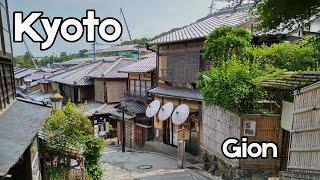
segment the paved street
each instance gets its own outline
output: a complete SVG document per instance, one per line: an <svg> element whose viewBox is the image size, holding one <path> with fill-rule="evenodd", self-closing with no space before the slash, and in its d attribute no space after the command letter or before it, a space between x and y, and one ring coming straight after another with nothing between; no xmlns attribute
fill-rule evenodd
<svg viewBox="0 0 320 180"><path fill-rule="evenodd" d="M155 180L159 180L163 179L170 180L180 179L187 180L204 180L208 178L200 174L197 170L185 169L186 170L177 169L177 161L171 158L157 154L150 153L130 152L122 153L120 148L115 146L107 145L102 156L102 161L104 169L104 173L103 180L118 180L139 179L148 180L150 179Z"/></svg>

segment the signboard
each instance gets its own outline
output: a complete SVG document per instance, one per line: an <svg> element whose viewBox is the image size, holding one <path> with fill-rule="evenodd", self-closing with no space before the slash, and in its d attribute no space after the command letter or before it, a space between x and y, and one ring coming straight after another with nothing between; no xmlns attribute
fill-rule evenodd
<svg viewBox="0 0 320 180"><path fill-rule="evenodd" d="M178 140L182 140L185 141L190 139L190 130L183 128L184 129L180 129L178 132Z"/></svg>
<svg viewBox="0 0 320 180"><path fill-rule="evenodd" d="M256 122L254 121L244 121L244 136L253 137L256 135Z"/></svg>

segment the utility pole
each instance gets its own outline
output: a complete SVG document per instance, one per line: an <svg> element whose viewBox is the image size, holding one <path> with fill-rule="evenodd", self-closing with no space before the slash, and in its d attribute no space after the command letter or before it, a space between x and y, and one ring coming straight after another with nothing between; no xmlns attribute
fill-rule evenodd
<svg viewBox="0 0 320 180"><path fill-rule="evenodd" d="M28 53L29 53L31 59L35 68L38 68L35 62L34 58L29 49L25 41L23 41L24 44L26 48Z"/></svg>
<svg viewBox="0 0 320 180"><path fill-rule="evenodd" d="M123 12L122 8L120 8L120 12L123 17L126 27L128 34L131 42L132 44L132 38L127 24L126 19Z"/></svg>

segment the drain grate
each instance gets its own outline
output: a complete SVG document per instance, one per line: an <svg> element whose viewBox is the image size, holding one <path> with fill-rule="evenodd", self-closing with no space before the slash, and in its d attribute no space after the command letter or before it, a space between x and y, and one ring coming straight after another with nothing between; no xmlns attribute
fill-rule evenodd
<svg viewBox="0 0 320 180"><path fill-rule="evenodd" d="M146 170L151 169L154 167L151 165L143 165L136 167L141 170Z"/></svg>

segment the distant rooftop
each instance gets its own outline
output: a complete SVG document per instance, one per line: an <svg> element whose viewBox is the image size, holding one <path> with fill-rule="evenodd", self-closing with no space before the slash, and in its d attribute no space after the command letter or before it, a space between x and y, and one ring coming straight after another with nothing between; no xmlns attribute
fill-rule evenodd
<svg viewBox="0 0 320 180"><path fill-rule="evenodd" d="M140 45L140 47L138 44L135 44L131 45L125 45L113 46L103 49L99 49L96 51L97 53L106 52L111 52L128 51L146 51L148 50L144 47ZM85 53L88 54L93 53L92 51Z"/></svg>
<svg viewBox="0 0 320 180"><path fill-rule="evenodd" d="M59 63L55 63L55 64L64 65L77 65L82 64L88 62L94 61L94 59L92 58L77 58L75 59L74 59L67 61ZM113 56L111 57L96 57L96 61L104 60L105 61L114 61L118 58Z"/></svg>
<svg viewBox="0 0 320 180"><path fill-rule="evenodd" d="M102 60L93 62L89 62L79 65L75 66L53 76L49 78L48 77L48 81L71 85L76 85L80 86L91 85L93 84L91 78L127 78L129 74L125 73L118 73L119 69L136 62L135 60L128 58L124 58L114 61L108 61Z"/></svg>
<svg viewBox="0 0 320 180"><path fill-rule="evenodd" d="M240 26L253 19L250 15L249 9L250 11L251 4L249 4L236 8L229 8L223 9L218 12L209 15L191 24L177 30L167 35L161 37L150 42L150 44L163 44L170 43L179 42L198 39L205 38L211 32L215 29L222 26Z"/></svg>
<svg viewBox="0 0 320 180"><path fill-rule="evenodd" d="M20 69L20 72L19 70L15 71L14 69L14 78L16 79L20 79L30 75L34 73L40 71L36 69Z"/></svg>

